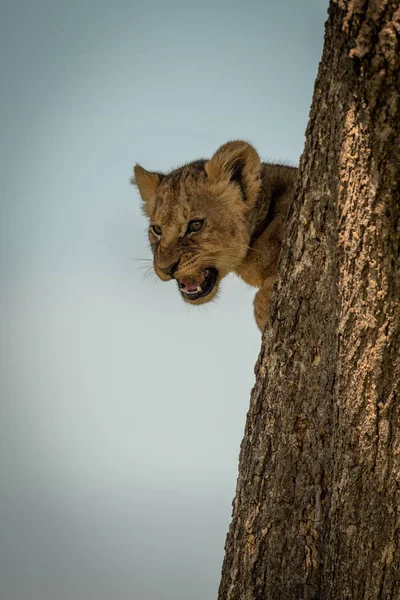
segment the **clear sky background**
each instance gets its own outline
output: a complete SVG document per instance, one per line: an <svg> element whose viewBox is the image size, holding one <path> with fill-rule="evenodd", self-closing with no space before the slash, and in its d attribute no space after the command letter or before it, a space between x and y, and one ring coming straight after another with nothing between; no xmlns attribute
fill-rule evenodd
<svg viewBox="0 0 400 600"><path fill-rule="evenodd" d="M1 397L0 442L0 599L11 600L215 600L236 482L238 457L261 338L251 315L254 291L233 277L225 280L219 301L199 309L184 305L174 285L143 278L142 259L150 257L137 190L128 184L134 162L149 169L166 170L193 159L211 156L218 146L232 138L252 141L263 158L297 162L302 151L314 81L321 54L327 0L256 0L240 1L96 0L15 0L2 5L0 21L1 214L0 219Z"/></svg>

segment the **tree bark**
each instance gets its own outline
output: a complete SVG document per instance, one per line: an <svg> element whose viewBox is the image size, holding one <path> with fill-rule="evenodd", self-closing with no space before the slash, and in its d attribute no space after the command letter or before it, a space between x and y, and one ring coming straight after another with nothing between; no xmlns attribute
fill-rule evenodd
<svg viewBox="0 0 400 600"><path fill-rule="evenodd" d="M400 180L400 0L331 0L325 34L325 45L316 83L295 199L289 213L269 325L265 331L240 454L239 474L218 599L223 600L367 600L400 599Z"/></svg>

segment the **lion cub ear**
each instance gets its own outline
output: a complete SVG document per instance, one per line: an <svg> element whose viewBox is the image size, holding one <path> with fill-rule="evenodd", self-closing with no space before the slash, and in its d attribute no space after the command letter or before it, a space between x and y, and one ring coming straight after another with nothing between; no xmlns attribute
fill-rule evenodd
<svg viewBox="0 0 400 600"><path fill-rule="evenodd" d="M162 173L150 172L139 165L137 163L134 168L134 176L131 180L131 183L137 186L142 199L144 202L143 206L145 214L149 217L151 216L154 206L157 189L163 177Z"/></svg>
<svg viewBox="0 0 400 600"><path fill-rule="evenodd" d="M233 141L225 144L218 149L214 155L205 165L205 169L209 179L212 181L230 181L239 185L244 200L250 205L254 205L258 196L261 186L261 181L260 177L261 169L261 164L259 156L255 149L249 143L242 141Z"/></svg>

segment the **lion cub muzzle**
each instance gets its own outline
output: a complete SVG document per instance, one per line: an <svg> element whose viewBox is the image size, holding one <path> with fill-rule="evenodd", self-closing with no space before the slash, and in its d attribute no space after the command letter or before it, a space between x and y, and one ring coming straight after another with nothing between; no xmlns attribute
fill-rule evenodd
<svg viewBox="0 0 400 600"><path fill-rule="evenodd" d="M165 275L169 277L171 279L173 278L176 271L177 271L180 260L177 261L165 267L161 267L158 263L157 265L158 269Z"/></svg>

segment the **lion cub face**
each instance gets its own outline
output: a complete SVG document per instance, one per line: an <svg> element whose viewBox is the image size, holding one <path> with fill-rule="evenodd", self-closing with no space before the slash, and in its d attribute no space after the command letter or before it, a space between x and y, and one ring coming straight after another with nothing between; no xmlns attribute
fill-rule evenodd
<svg viewBox="0 0 400 600"><path fill-rule="evenodd" d="M246 143L237 141L228 143L221 147L209 161L197 161L186 165L167 174L148 172L137 164L134 169L136 185L144 202L144 210L150 220L149 239L153 253L155 273L164 281L175 279L180 293L185 301L195 305L210 301L217 293L220 281L230 272L235 271L240 265L247 253L251 234L248 224L248 214L255 204L260 188L260 159L253 147Z"/></svg>

